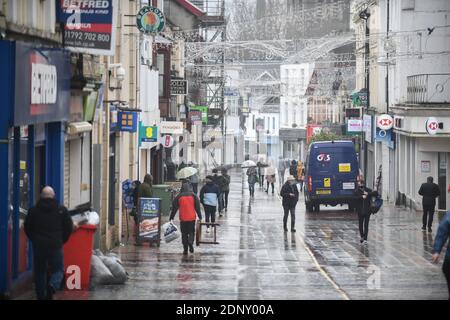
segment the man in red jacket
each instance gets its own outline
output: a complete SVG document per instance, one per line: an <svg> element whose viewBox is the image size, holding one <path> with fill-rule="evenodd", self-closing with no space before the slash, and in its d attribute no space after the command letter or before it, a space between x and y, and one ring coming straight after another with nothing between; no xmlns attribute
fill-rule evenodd
<svg viewBox="0 0 450 320"><path fill-rule="evenodd" d="M193 253L194 249L193 245L195 233L195 229L196 215L201 221L202 218L199 199L193 192L189 183L182 184L181 193L175 198L172 204L172 210L170 218L170 221L174 221L173 220L177 211L179 211L180 225L182 236L182 241L184 249L183 255L188 255L188 246L190 252Z"/></svg>

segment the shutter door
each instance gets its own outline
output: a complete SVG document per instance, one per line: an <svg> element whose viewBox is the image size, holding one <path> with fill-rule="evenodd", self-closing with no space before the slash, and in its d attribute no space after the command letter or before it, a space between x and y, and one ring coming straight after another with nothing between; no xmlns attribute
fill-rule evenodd
<svg viewBox="0 0 450 320"><path fill-rule="evenodd" d="M64 204L67 208L69 205L69 198L70 178L70 143L68 140L65 144L64 155Z"/></svg>

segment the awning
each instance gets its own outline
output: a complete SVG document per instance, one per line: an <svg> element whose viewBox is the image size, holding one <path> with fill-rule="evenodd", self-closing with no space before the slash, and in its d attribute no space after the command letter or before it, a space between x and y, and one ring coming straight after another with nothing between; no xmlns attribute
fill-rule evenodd
<svg viewBox="0 0 450 320"><path fill-rule="evenodd" d="M91 132L92 130L92 125L88 122L76 122L74 123L69 123L68 128L68 134L70 135L74 135L86 132Z"/></svg>
<svg viewBox="0 0 450 320"><path fill-rule="evenodd" d="M166 38L159 35L156 35L154 39L154 41L156 44L160 44L171 45L173 44L173 42Z"/></svg>

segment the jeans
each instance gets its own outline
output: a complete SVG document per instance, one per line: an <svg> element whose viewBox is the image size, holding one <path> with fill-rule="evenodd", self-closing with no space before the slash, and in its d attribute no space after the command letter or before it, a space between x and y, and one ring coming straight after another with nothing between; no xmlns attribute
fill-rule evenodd
<svg viewBox="0 0 450 320"><path fill-rule="evenodd" d="M433 219L435 208L435 206L433 206L423 205L423 228L425 228L428 224L428 228L430 228L432 227ZM427 221L428 219L428 223L427 225Z"/></svg>
<svg viewBox="0 0 450 320"><path fill-rule="evenodd" d="M269 190L269 187L271 184L272 188L272 193L274 193L274 183L272 182L273 183L269 183L267 180L267 188L266 192L270 191Z"/></svg>
<svg viewBox="0 0 450 320"><path fill-rule="evenodd" d="M302 180L299 181L300 189L300 190L298 191L303 192L304 185L304 181Z"/></svg>
<svg viewBox="0 0 450 320"><path fill-rule="evenodd" d="M295 207L292 208L288 207L283 207L284 209L284 216L283 221L284 229L287 229L287 222L289 214L290 212L291 218L291 229L292 231L295 227Z"/></svg>
<svg viewBox="0 0 450 320"><path fill-rule="evenodd" d="M196 194L197 196L198 190L198 183L192 183L192 187L194 194Z"/></svg>
<svg viewBox="0 0 450 320"><path fill-rule="evenodd" d="M224 207L224 196L223 192L221 192L218 199L218 211L221 212L223 211Z"/></svg>
<svg viewBox="0 0 450 320"><path fill-rule="evenodd" d="M63 250L61 249L51 251L33 246L34 264L34 273L36 292L38 300L47 300L47 287L50 285L53 289L57 290L61 289L62 284L64 277L64 267ZM48 269L50 266L50 276L48 279Z"/></svg>
<svg viewBox="0 0 450 320"><path fill-rule="evenodd" d="M224 203L224 208L227 209L228 207L228 200L229 192L231 191L227 190L229 191L224 191L224 192L223 196L224 195L223 199Z"/></svg>
<svg viewBox="0 0 450 320"><path fill-rule="evenodd" d="M283 185L284 182L285 170L279 170L278 173L279 171L279 175L280 185Z"/></svg>
<svg viewBox="0 0 450 320"><path fill-rule="evenodd" d="M215 223L215 221L216 207L214 206L204 205L205 214L206 218L205 218L207 223L212 222L210 223Z"/></svg>
<svg viewBox="0 0 450 320"><path fill-rule="evenodd" d="M450 259L447 259L447 257L444 261L443 268L443 272L445 276L447 283L449 294L449 301L450 299Z"/></svg>
<svg viewBox="0 0 450 320"><path fill-rule="evenodd" d="M180 224L180 228L182 236L182 241L183 247L185 252L186 251L188 250L188 246L190 248L194 247L193 246L195 234L195 221L181 221Z"/></svg>
<svg viewBox="0 0 450 320"><path fill-rule="evenodd" d="M255 183L249 183L249 188L250 196L254 196L255 190Z"/></svg>
<svg viewBox="0 0 450 320"><path fill-rule="evenodd" d="M370 217L370 213L365 214L362 210L358 210L359 226L360 237L364 240L367 240L368 234L369 225Z"/></svg>
<svg viewBox="0 0 450 320"><path fill-rule="evenodd" d="M260 174L259 177L259 182L261 189L263 187L264 183L264 175Z"/></svg>

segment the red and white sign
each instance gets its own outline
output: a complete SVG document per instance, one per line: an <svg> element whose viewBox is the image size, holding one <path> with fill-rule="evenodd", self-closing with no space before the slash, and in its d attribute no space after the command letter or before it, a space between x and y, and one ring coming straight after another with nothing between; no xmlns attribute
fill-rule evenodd
<svg viewBox="0 0 450 320"><path fill-rule="evenodd" d="M349 119L348 122L348 126L347 131L350 132L362 132L363 130L363 122L364 121L360 120Z"/></svg>
<svg viewBox="0 0 450 320"><path fill-rule="evenodd" d="M432 117L431 117L427 119L426 125L426 129L429 135L435 135L437 132L439 128L439 124L436 118Z"/></svg>
<svg viewBox="0 0 450 320"><path fill-rule="evenodd" d="M169 148L173 147L174 143L175 143L175 139L171 136L170 135L166 135L161 138L161 143L165 148Z"/></svg>
<svg viewBox="0 0 450 320"><path fill-rule="evenodd" d="M320 154L317 156L317 160L320 162L328 162L332 159L331 158L329 154Z"/></svg>
<svg viewBox="0 0 450 320"><path fill-rule="evenodd" d="M382 130L389 130L393 128L394 122L393 117L387 114L384 114L377 117L377 127L381 129Z"/></svg>

